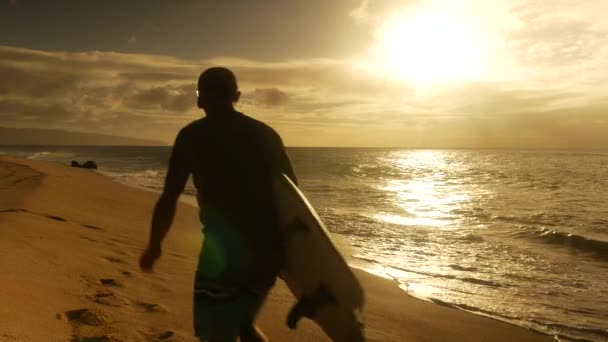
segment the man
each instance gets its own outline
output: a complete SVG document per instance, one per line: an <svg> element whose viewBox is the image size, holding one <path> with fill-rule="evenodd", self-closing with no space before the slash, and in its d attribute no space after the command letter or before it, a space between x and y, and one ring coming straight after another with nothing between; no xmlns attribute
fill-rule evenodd
<svg viewBox="0 0 608 342"><path fill-rule="evenodd" d="M195 334L203 341L236 341L238 336L243 341L265 341L264 337L254 325L255 317L280 271L283 258L283 250L275 216L271 184L272 177L284 172L296 183L296 178L280 137L272 128L235 110L234 105L241 97L234 74L226 68L215 67L203 71L198 80L198 107L205 111L206 117L193 122L182 129L177 136L170 160L163 192L154 210L149 245L139 261L143 270L151 271L154 263L161 256L161 243L172 223L178 198L185 186L188 176L192 174L197 193L201 221L204 227L204 240L195 279L194 312Z"/></svg>

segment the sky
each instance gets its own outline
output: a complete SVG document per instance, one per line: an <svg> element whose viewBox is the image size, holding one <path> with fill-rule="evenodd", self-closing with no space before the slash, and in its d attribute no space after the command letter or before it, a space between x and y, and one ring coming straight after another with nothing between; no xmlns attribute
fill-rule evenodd
<svg viewBox="0 0 608 342"><path fill-rule="evenodd" d="M264 0L86 1L0 0L0 127L47 128L118 135L172 142L180 128L203 115L195 106L196 78L207 66L229 66L237 76L242 97L236 108L275 127L288 146L359 146L429 148L561 148L608 149L608 20L608 1L536 0L320 0L298 1Z"/></svg>

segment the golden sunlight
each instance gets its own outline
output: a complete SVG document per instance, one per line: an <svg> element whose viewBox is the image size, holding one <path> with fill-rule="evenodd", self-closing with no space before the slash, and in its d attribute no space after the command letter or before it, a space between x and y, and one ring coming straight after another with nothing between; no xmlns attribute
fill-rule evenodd
<svg viewBox="0 0 608 342"><path fill-rule="evenodd" d="M378 32L378 53L380 57L380 62L387 73L414 83L424 85L432 85L450 81L475 79L481 76L484 70L484 44L480 35L471 27L467 26L466 22L453 13L428 9L415 13L401 13L386 19Z"/></svg>

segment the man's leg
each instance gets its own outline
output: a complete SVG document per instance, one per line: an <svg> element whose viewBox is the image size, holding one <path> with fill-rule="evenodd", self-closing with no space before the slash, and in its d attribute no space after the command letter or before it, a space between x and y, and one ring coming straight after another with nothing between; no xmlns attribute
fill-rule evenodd
<svg viewBox="0 0 608 342"><path fill-rule="evenodd" d="M212 342L236 342L240 331L240 316L238 308L234 300L219 300L197 292L194 297L194 323L195 333L201 341Z"/></svg>
<svg viewBox="0 0 608 342"><path fill-rule="evenodd" d="M267 342L268 340L258 327L255 326L255 320L268 294L269 290L262 293L254 293L250 292L245 294L242 299L242 312L240 329L239 334L241 342Z"/></svg>
<svg viewBox="0 0 608 342"><path fill-rule="evenodd" d="M268 341L262 332L254 325L255 319L266 298L268 292L261 294L250 292L241 293L232 298L217 298L199 289L194 296L194 322L196 335L203 341L216 342L232 342L237 340L237 336L241 338L241 342L263 342Z"/></svg>
<svg viewBox="0 0 608 342"><path fill-rule="evenodd" d="M201 342L236 342L237 340L236 338L232 339L214 338L210 338L212 339L207 339L205 340L201 339Z"/></svg>
<svg viewBox="0 0 608 342"><path fill-rule="evenodd" d="M260 329L253 324L253 322L246 325L241 327L240 338L241 342L268 342L268 340L264 334L262 333Z"/></svg>

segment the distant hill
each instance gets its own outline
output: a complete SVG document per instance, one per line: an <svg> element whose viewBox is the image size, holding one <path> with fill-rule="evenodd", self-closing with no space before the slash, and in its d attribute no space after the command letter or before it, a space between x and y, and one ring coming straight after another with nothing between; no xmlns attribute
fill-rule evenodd
<svg viewBox="0 0 608 342"><path fill-rule="evenodd" d="M49 129L19 128L12 128L0 127L0 145L119 145L128 146L132 145L139 146L145 145L160 146L167 146L166 142L160 141L140 139L100 134L96 134Z"/></svg>

